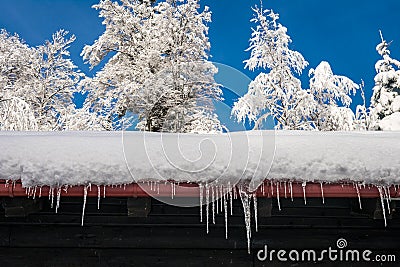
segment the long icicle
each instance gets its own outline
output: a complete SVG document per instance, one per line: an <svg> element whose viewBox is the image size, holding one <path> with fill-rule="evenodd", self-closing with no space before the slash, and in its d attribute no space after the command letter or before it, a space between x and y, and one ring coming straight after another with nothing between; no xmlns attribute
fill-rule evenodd
<svg viewBox="0 0 400 267"><path fill-rule="evenodd" d="M258 231L258 208L257 197L256 193L253 193L253 205L254 211L255 225L255 229L257 233Z"/></svg>
<svg viewBox="0 0 400 267"><path fill-rule="evenodd" d="M246 232L248 249L248 253L250 254L250 250L251 230L251 211L250 207L249 194L241 189L239 189L239 193L241 200L244 212L245 222L246 228Z"/></svg>
<svg viewBox="0 0 400 267"><path fill-rule="evenodd" d="M61 187L60 185L57 189L57 196L56 205L55 212L58 213L59 206L60 204L61 191Z"/></svg>
<svg viewBox="0 0 400 267"><path fill-rule="evenodd" d="M212 186L211 188L212 190L211 189L211 194L212 210L212 216L213 224L215 224L215 186Z"/></svg>
<svg viewBox="0 0 400 267"><path fill-rule="evenodd" d="M210 185L206 184L206 223L207 235L209 232L209 186Z"/></svg>
<svg viewBox="0 0 400 267"><path fill-rule="evenodd" d="M383 215L385 227L387 226L386 216L385 205L384 201L383 196L382 188L379 186L377 186L378 191L379 191L381 203Z"/></svg>
<svg viewBox="0 0 400 267"><path fill-rule="evenodd" d="M223 197L224 208L225 222L225 238L228 239L228 214L227 201L226 197L227 199L227 194L224 194Z"/></svg>
<svg viewBox="0 0 400 267"><path fill-rule="evenodd" d="M359 207L361 211L362 209L361 198L359 189L359 185L357 183L356 185L356 189L359 203Z"/></svg>
<svg viewBox="0 0 400 267"><path fill-rule="evenodd" d="M84 199L82 211L81 226L83 226L84 220L85 211L87 196L87 192L88 188L85 184L84 189Z"/></svg>
<svg viewBox="0 0 400 267"><path fill-rule="evenodd" d="M203 222L203 186L200 182L199 187L199 197L200 199L199 198L200 204L200 222Z"/></svg>

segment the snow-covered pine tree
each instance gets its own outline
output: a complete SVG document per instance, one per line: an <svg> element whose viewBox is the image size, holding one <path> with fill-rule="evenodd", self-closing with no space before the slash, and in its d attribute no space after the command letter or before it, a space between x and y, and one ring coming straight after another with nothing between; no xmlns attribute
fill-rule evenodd
<svg viewBox="0 0 400 267"><path fill-rule="evenodd" d="M373 94L371 100L371 128L377 130L400 130L400 61L399 61L390 57L389 43L383 38L382 33L380 33L381 39L381 43L377 45L376 49L382 59L378 60L375 67L377 73L374 79L375 81L375 85L373 89Z"/></svg>
<svg viewBox="0 0 400 267"><path fill-rule="evenodd" d="M249 85L248 92L235 103L232 113L238 120L243 122L247 119L255 123L256 129L260 124L266 117L271 116L275 119L276 129L311 129L312 127L308 120L308 115L312 106L308 105L308 102L313 100L308 93L301 88L301 82L296 76L301 74L303 70L308 64L302 55L298 52L290 49L291 38L287 33L287 28L278 23L279 15L271 10L264 10L256 6L253 10L256 14L251 21L258 25L253 30L249 48L251 55L249 59L245 61L245 68L252 70L259 68L268 69L269 73L260 73Z"/></svg>
<svg viewBox="0 0 400 267"><path fill-rule="evenodd" d="M354 94L359 87L359 86L347 77L343 76L334 75L328 62L323 61L314 69L310 69L309 73L310 79L310 88L308 91L313 97L315 101L313 105L314 108L309 116L316 129L324 131L353 130L355 127L355 117L353 112L349 107L352 101L350 94Z"/></svg>
<svg viewBox="0 0 400 267"><path fill-rule="evenodd" d="M0 34L0 100L1 104L0 117L0 130L69 130L68 124L75 120L81 120L86 113L85 118L92 120L93 116L86 110L77 110L73 101L73 94L78 92L78 82L83 75L70 60L68 49L70 44L75 40L74 36L66 39L67 32L62 30L55 33L51 41L47 41L44 45L33 48L22 42L18 35L11 35L3 29ZM82 125L81 130L98 129L90 124Z"/></svg>
<svg viewBox="0 0 400 267"><path fill-rule="evenodd" d="M218 120L213 113L213 106L212 99L219 99L221 92L219 87L214 80L214 75L217 71L214 65L208 61L209 41L207 36L208 28L205 24L211 21L211 15L207 7L203 12L199 12L198 0L173 0L161 1L154 5L148 1L140 1L132 0L112 2L108 0L104 0L93 7L99 10L106 26L105 32L91 45L85 47L82 53L83 58L93 67L106 60L104 67L93 78L84 80L82 84L85 89L90 91L87 102L91 109L105 117L115 129L120 127L119 122L128 112L137 115L139 120L138 129L151 131L195 132L200 128L207 129L208 125L214 125L206 131L221 127Z"/></svg>

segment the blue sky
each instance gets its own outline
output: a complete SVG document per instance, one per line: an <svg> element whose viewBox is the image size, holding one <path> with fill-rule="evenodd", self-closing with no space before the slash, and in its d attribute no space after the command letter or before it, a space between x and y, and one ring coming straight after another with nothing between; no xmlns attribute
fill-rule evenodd
<svg viewBox="0 0 400 267"><path fill-rule="evenodd" d="M374 66L379 57L375 50L375 46L380 42L379 30L383 31L384 37L389 41L393 41L391 48L392 56L400 59L400 30L398 21L398 14L400 10L400 0L394 0L338 0L332 1L310 0L264 0L264 8L271 8L280 15L280 22L288 28L288 32L293 41L292 48L301 52L309 62L311 67L316 67L322 59L330 62L334 73L348 76L356 82L365 81L367 99L372 95L373 79L375 73ZM90 7L98 0L14 0L12 1L3 1L1 6L0 27L12 33L17 32L29 45L36 46L51 38L51 34L60 28L65 29L76 35L77 39L70 49L73 61L85 73L90 76L94 75L84 63L79 55L84 45L92 43L102 32L104 28L98 16L98 12ZM241 71L252 79L258 72L253 73L243 69L243 61L250 55L245 50L248 46L252 25L249 21L252 16L251 7L261 1L247 0L202 0L201 4L210 6L213 16L213 21L210 25L211 52L213 61L228 65ZM234 83L240 92L245 92L246 88L239 81ZM307 87L307 69L302 77L303 87ZM238 77L223 76L222 81L229 79L234 80ZM355 97L353 107L360 102L360 97ZM233 102L228 98L227 103Z"/></svg>

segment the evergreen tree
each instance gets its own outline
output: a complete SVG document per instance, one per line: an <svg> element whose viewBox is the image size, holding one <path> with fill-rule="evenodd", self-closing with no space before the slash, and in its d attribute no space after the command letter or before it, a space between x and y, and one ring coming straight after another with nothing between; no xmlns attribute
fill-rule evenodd
<svg viewBox="0 0 400 267"><path fill-rule="evenodd" d="M378 60L375 67L377 73L374 79L375 81L375 85L373 89L373 94L371 100L371 125L372 129L381 130L393 130L400 126L400 69L400 63L398 60L391 58L390 54L389 45L383 37L381 32L381 43L377 45L376 49L382 59Z"/></svg>

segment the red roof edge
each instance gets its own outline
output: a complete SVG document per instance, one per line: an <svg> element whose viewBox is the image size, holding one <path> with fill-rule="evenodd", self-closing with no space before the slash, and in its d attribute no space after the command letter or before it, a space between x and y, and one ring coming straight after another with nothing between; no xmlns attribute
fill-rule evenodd
<svg viewBox="0 0 400 267"><path fill-rule="evenodd" d="M197 184L187 184L181 183L172 187L169 183L156 184L144 183L113 186L106 185L76 186L64 186L61 188L52 188L46 186L27 188L23 188L20 181L15 182L0 180L0 196L5 197L35 197L55 195L59 192L64 197L83 197L86 186L88 197L97 197L100 195L110 197L149 197L153 196L162 197L170 197L174 190L174 197L199 197L199 188ZM272 183L267 181L259 187L255 193L259 197L265 197L267 198L276 197L278 192L281 198L288 197L303 198L305 193L307 198L314 197L337 198L358 198L359 195L362 198L379 198L380 194L377 186L369 185L361 186L353 184L323 183L325 184L315 183L307 183L305 187L300 183L294 182L290 184L289 182ZM381 190L384 195L388 197L395 198L400 197L400 189L394 186L386 187Z"/></svg>

